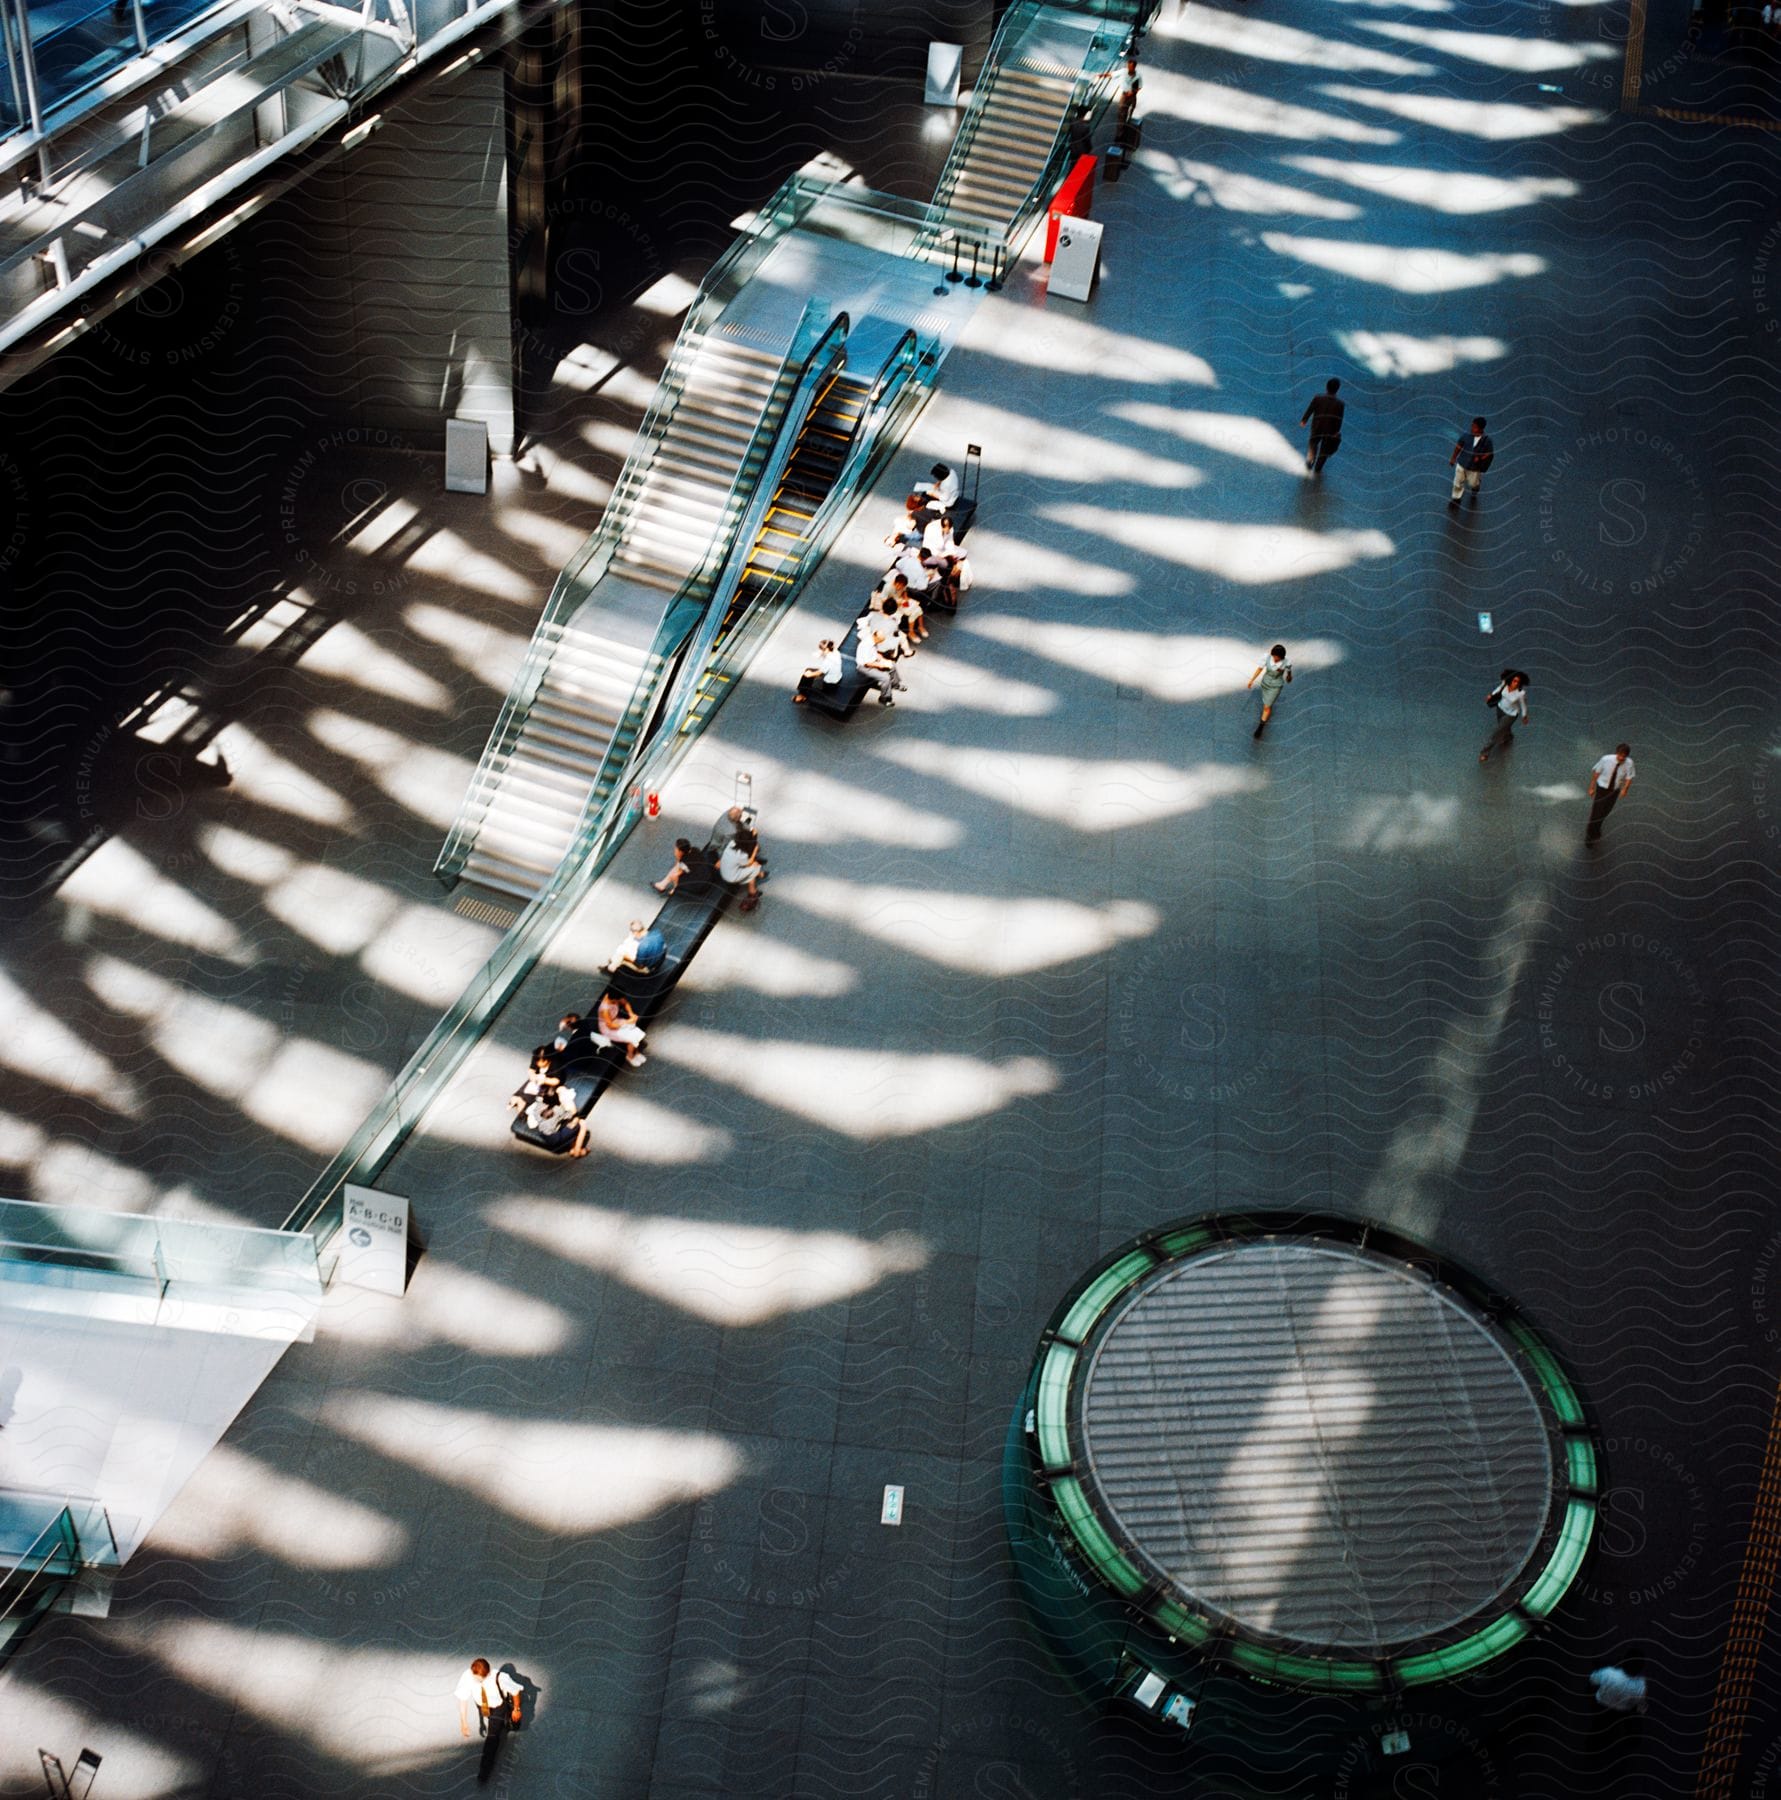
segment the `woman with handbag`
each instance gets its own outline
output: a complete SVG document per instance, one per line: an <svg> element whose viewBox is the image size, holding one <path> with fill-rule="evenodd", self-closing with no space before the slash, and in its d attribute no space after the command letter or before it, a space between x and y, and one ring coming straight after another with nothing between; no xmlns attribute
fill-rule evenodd
<svg viewBox="0 0 1781 1800"><path fill-rule="evenodd" d="M1480 764L1487 762L1493 750L1500 748L1506 749L1512 743L1514 726L1528 721L1527 677L1519 671L1504 670L1498 685L1486 697L1486 702L1496 713L1497 723L1478 756Z"/></svg>

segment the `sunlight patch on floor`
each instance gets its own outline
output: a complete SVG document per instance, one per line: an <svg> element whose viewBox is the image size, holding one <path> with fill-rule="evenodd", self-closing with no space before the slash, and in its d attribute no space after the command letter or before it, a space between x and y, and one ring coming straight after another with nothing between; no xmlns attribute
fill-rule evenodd
<svg viewBox="0 0 1781 1800"><path fill-rule="evenodd" d="M997 1061L938 1050L762 1039L712 1031L677 1021L671 1039L664 1035L659 1053L664 1059L794 1116L861 1142L909 1136L999 1111L1013 1099L1055 1091L1057 1072L1040 1057L1021 1057Z"/></svg>
<svg viewBox="0 0 1781 1800"><path fill-rule="evenodd" d="M1167 564L1193 568L1245 585L1307 579L1393 554L1396 546L1388 535L1374 528L1320 532L1297 526L1244 524L1133 512L1109 512L1070 504L1044 508L1042 515L1102 539L1117 542L1159 564L1150 581L1163 580Z"/></svg>
<svg viewBox="0 0 1781 1800"><path fill-rule="evenodd" d="M1159 103L1146 94L1146 117L1160 113L1194 125L1300 141L1331 141L1385 145L1399 142L1402 134L1385 127L1371 125L1332 113L1272 100L1213 82L1179 79L1171 83L1167 99ZM1343 90L1329 89L1333 97L1341 97Z"/></svg>
<svg viewBox="0 0 1781 1800"><path fill-rule="evenodd" d="M39 1204L72 1207L97 1207L107 1211L152 1214L162 1212L165 1197L158 1182L131 1162L118 1160L77 1136L49 1139L30 1162L31 1190L25 1197Z"/></svg>
<svg viewBox="0 0 1781 1800"><path fill-rule="evenodd" d="M1410 793L1358 797L1342 840L1347 848L1384 853L1421 850L1455 842L1459 836L1460 804L1456 796L1435 797L1418 790Z"/></svg>
<svg viewBox="0 0 1781 1800"><path fill-rule="evenodd" d="M1391 21L1363 20L1362 28L1380 35L1501 70L1525 73L1542 73L1581 66L1587 62L1616 59L1624 53L1620 45L1580 43L1559 43L1550 39L1432 28Z"/></svg>
<svg viewBox="0 0 1781 1800"><path fill-rule="evenodd" d="M838 1232L815 1232L718 1220L638 1217L595 1207L515 1197L494 1204L486 1212L491 1226L587 1268L602 1271L678 1309L725 1327L743 1327L827 1306L861 1293L892 1277L926 1267L929 1252L920 1237L896 1232L876 1241Z"/></svg>
<svg viewBox="0 0 1781 1800"><path fill-rule="evenodd" d="M476 547L450 529L435 529L420 543L406 565L411 574L430 577L447 585L498 600L540 609L547 594L536 579Z"/></svg>
<svg viewBox="0 0 1781 1800"><path fill-rule="evenodd" d="M1248 14L1238 15L1201 4L1185 7L1173 23L1169 35L1197 45L1256 60L1299 65L1312 69L1349 73L1371 72L1389 76L1425 80L1437 73L1433 66L1323 34L1313 34ZM1147 77L1144 95L1147 106L1153 101L1152 86L1166 96L1169 77Z"/></svg>
<svg viewBox="0 0 1781 1800"><path fill-rule="evenodd" d="M1418 338L1409 334L1355 330L1335 332L1335 340L1345 353L1379 379L1406 378L1449 372L1463 365L1495 361L1508 357L1509 347L1503 340L1487 336Z"/></svg>
<svg viewBox="0 0 1781 1800"><path fill-rule="evenodd" d="M118 920L151 937L221 958L239 967L249 967L257 958L234 923L166 875L128 842L112 837L63 883L55 900L70 913L83 912ZM64 921L65 935L77 940L84 934L71 918Z"/></svg>
<svg viewBox="0 0 1781 1800"><path fill-rule="evenodd" d="M1170 701L1191 702L1241 692L1257 664L1258 645L1241 640L1184 633L1154 633L1111 626L1027 621L1009 614L973 614L958 627L1003 643L1019 644L1037 654L1115 684ZM1334 667L1345 659L1346 651L1329 639L1293 640L1290 657L1299 673Z"/></svg>
<svg viewBox="0 0 1781 1800"><path fill-rule="evenodd" d="M1073 317L1055 309L1029 321L1029 329L989 337L980 321L955 355L988 356L1058 375L1081 375L1103 380L1115 369L1123 381L1137 385L1218 387L1213 369L1205 359L1175 345L1105 329L1086 316Z"/></svg>
<svg viewBox="0 0 1781 1800"><path fill-rule="evenodd" d="M606 1427L426 1402L412 1396L337 1387L321 1400L319 1424L378 1453L485 1501L514 1518L559 1535L592 1533L648 1518L670 1507L718 1491L737 1478L743 1459L734 1444L712 1433Z"/></svg>
<svg viewBox="0 0 1781 1800"><path fill-rule="evenodd" d="M372 1568L390 1563L406 1552L410 1535L401 1524L358 1498L331 1492L299 1477L272 1468L223 1441L212 1448L152 1530L155 1550L201 1562L218 1561L257 1551L293 1567L335 1571Z"/></svg>
<svg viewBox="0 0 1781 1800"><path fill-rule="evenodd" d="M1353 279L1365 281L1408 294L1448 293L1494 284L1508 277L1525 278L1545 273L1548 266L1545 258L1531 253L1499 252L1460 253L1427 246L1413 247L1319 239L1265 231L1261 240L1273 253Z"/></svg>
<svg viewBox="0 0 1781 1800"><path fill-rule="evenodd" d="M557 1354L574 1343L584 1328L581 1322L550 1302L453 1263L441 1255L427 1255L417 1267L403 1296L387 1296L337 1283L328 1289L318 1325L322 1334L366 1348L406 1351L453 1343L487 1358L529 1358Z"/></svg>
<svg viewBox="0 0 1781 1800"><path fill-rule="evenodd" d="M1603 121L1607 115L1596 109L1570 106L1535 106L1504 102L1480 102L1429 94L1405 93L1332 85L1321 90L1331 98L1359 106L1371 107L1413 122L1493 142L1503 142L1549 136Z"/></svg>
<svg viewBox="0 0 1781 1800"><path fill-rule="evenodd" d="M954 746L905 737L878 747L877 755L917 773L954 784L994 802L1043 819L1062 821L1084 835L1112 832L1198 811L1226 798L1258 790L1267 784L1258 770L1208 763L1185 769L1154 762L1086 758L986 750L962 757Z"/></svg>
<svg viewBox="0 0 1781 1800"><path fill-rule="evenodd" d="M0 972L0 1017L5 1020L5 1030L0 1032L0 1065L21 1075L51 1084L58 1091L96 1099L111 1111L134 1117L140 1115L141 1098L135 1083L121 1073L99 1047L34 1000L11 978Z"/></svg>
<svg viewBox="0 0 1781 1800"><path fill-rule="evenodd" d="M1161 917L1151 904L1117 899L1098 905L1062 899L891 887L810 876L794 876L776 885L775 897L806 911L864 933L898 950L960 971L1002 977L1022 974L1105 953L1120 943L1152 934Z"/></svg>
<svg viewBox="0 0 1781 1800"><path fill-rule="evenodd" d="M916 850L946 850L960 843L965 833L961 821L872 787L844 781L802 764L787 764L755 748L739 744L722 750L734 767L752 770L757 795L773 794L772 812L761 820L763 844L771 860L774 841L836 843L865 842ZM703 844L715 809L691 812L684 801L670 793L671 816L660 838L659 870L652 863L646 871L652 878L665 873L672 860L672 837L679 832Z"/></svg>
<svg viewBox="0 0 1781 1800"><path fill-rule="evenodd" d="M504 696L521 664L531 641L529 632L509 631L429 602L413 602L403 609L403 619L419 636L447 650L458 667L479 677L489 687Z"/></svg>
<svg viewBox="0 0 1781 1800"><path fill-rule="evenodd" d="M1111 415L1153 431L1169 433L1227 456L1296 476L1304 473L1304 447L1289 440L1278 426L1250 415L1199 411L1142 402L1119 402L1109 408Z"/></svg>
<svg viewBox="0 0 1781 1800"><path fill-rule="evenodd" d="M309 714L308 730L320 745L356 763L377 786L428 825L442 832L450 829L476 767L469 759L420 743L403 734L358 717L319 707Z"/></svg>
<svg viewBox="0 0 1781 1800"><path fill-rule="evenodd" d="M1414 166L1361 163L1343 159L1304 155L1284 158L1286 165L1330 180L1352 185L1405 204L1418 205L1447 215L1473 215L1528 206L1544 200L1574 197L1582 190L1571 178L1524 175L1511 177Z"/></svg>
<svg viewBox="0 0 1781 1800"><path fill-rule="evenodd" d="M1175 156L1156 150L1143 150L1137 159L1169 199L1186 200L1199 195L1219 210L1249 214L1286 214L1331 220L1352 220L1362 216L1363 209L1355 204L1254 175L1227 170L1213 164Z"/></svg>
<svg viewBox="0 0 1781 1800"><path fill-rule="evenodd" d="M338 1148L368 1111L388 1081L387 1070L315 1040L285 1035L277 1024L238 1007L204 997L114 957L92 958L87 965L87 983L99 1000L142 1025L143 1033L169 1066L197 1086L303 1147L326 1154Z"/></svg>
<svg viewBox="0 0 1781 1800"><path fill-rule="evenodd" d="M451 1693L467 1659L463 1649L415 1651L382 1644L363 1649L298 1630L286 1632L219 1623L188 1613L180 1618L115 1619L110 1628L123 1651L154 1659L182 1683L240 1709L233 1730L271 1729L314 1748L351 1771L354 1781L377 1783L434 1765L459 1742ZM527 1657L526 1667L548 1685L551 1678L542 1658ZM217 1750L204 1737L206 1771L216 1770ZM147 1800L141 1787L129 1787L130 1800Z"/></svg>
<svg viewBox="0 0 1781 1800"><path fill-rule="evenodd" d="M248 727L233 721L227 731L227 748L233 775L232 792L259 806L303 820L358 835L360 829L355 811L340 794L269 748Z"/></svg>
<svg viewBox="0 0 1781 1800"><path fill-rule="evenodd" d="M390 700L439 714L451 710L453 697L444 685L386 647L348 620L334 622L303 655L300 665L306 674L318 674Z"/></svg>

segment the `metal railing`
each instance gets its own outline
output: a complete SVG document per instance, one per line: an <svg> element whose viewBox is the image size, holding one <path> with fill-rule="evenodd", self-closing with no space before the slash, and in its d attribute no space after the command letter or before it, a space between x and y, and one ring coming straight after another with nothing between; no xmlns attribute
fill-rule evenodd
<svg viewBox="0 0 1781 1800"><path fill-rule="evenodd" d="M0 1491L0 1666L82 1570L115 1568L119 1560L115 1535L105 1509L94 1501L62 1501L46 1495Z"/></svg>
<svg viewBox="0 0 1781 1800"><path fill-rule="evenodd" d="M485 1033L496 1015L539 961L562 924L608 866L640 815L634 787L621 781L588 818L556 870L393 1081L382 1100L318 1177L285 1222L284 1230L308 1232L323 1255L341 1222L343 1188L347 1183L372 1184ZM892 452L902 429L931 386L938 359L909 332L874 383L875 400L800 558L800 578L813 567L869 481ZM703 670L680 660L674 699L714 673L733 678L788 603L796 583L789 583L728 633ZM659 784L690 749L716 709L700 714L688 708L678 729L643 734L641 751L628 767L629 780Z"/></svg>

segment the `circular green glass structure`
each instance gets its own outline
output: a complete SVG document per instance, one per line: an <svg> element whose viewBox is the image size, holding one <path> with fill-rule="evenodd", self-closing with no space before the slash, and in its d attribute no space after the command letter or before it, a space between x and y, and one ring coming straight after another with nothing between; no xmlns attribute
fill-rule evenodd
<svg viewBox="0 0 1781 1800"><path fill-rule="evenodd" d="M1536 1628L1576 1579L1592 1540L1597 1510L1597 1452L1575 1389L1536 1332L1497 1296L1415 1243L1358 1222L1296 1215L1246 1214L1180 1222L1137 1239L1089 1273L1058 1308L1043 1338L1010 1439L1006 1489L1011 1544L1036 1610L1077 1669L1093 1671L1111 1633L1173 1671L1214 1663L1270 1683L1334 1693L1389 1694L1463 1675L1504 1654Z"/></svg>

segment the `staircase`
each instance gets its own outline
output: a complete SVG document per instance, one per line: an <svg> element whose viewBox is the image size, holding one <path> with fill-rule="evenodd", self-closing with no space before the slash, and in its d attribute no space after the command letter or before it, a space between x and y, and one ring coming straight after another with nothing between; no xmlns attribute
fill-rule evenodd
<svg viewBox="0 0 1781 1800"><path fill-rule="evenodd" d="M707 340L689 373L667 435L660 440L636 490L627 525L609 572L670 594L676 593L703 563L768 402L781 358L718 336Z"/></svg>
<svg viewBox="0 0 1781 1800"><path fill-rule="evenodd" d="M1013 223L1046 172L1075 99L1078 70L1034 49L1020 51L1012 63L995 69L991 90L949 190L936 197L949 209L1006 229Z"/></svg>
<svg viewBox="0 0 1781 1800"><path fill-rule="evenodd" d="M548 668L515 745L493 785L484 817L464 867L465 878L508 896L529 900L557 866L582 816L596 772L612 745L628 748L636 726L620 731L633 692L661 663L646 650L599 635L593 628L599 614L592 612L587 627L542 625L534 645L548 649Z"/></svg>
<svg viewBox="0 0 1781 1800"><path fill-rule="evenodd" d="M654 645L666 608L709 563L737 489L761 463L772 436L761 428L784 401L774 395L782 356L744 344L719 329L676 353L685 370L680 392L647 460L626 467L607 513L619 524L606 569L571 617L559 625L547 616L537 629L518 691L536 685L529 703L512 706L497 726L462 811L474 838L461 864L461 877L510 898L529 901L542 887L572 843L604 769L608 786L622 768L645 717L632 698L652 687L664 661Z"/></svg>

